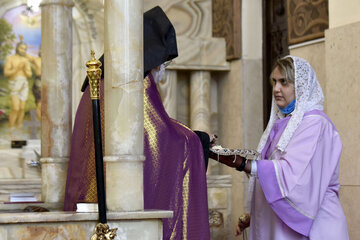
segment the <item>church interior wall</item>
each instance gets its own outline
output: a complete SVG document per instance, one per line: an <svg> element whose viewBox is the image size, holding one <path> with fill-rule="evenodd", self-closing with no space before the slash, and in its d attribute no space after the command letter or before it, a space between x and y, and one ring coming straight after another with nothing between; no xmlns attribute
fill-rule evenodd
<svg viewBox="0 0 360 240"><path fill-rule="evenodd" d="M242 64L241 60L236 60L231 62L231 72L224 74L220 74L221 79L218 86L219 122L219 144L225 147L232 148L242 148L243 144L242 137L243 131L241 114L242 96L241 75L242 67L241 69ZM243 174L242 174L235 170L226 166L221 166L219 170L221 174L226 174L231 175L233 179L232 192L232 222L236 223L238 218L243 212Z"/></svg>
<svg viewBox="0 0 360 240"><path fill-rule="evenodd" d="M329 0L329 29L345 25L360 21L360 1L356 0L339 1L337 0Z"/></svg>
<svg viewBox="0 0 360 240"><path fill-rule="evenodd" d="M307 60L315 70L318 81L319 81L324 93L325 97L325 101L324 105L325 111L326 112L327 101L326 90L326 77L325 54L325 40L322 40L319 42L307 44L299 47L289 47L290 49L290 55L298 56Z"/></svg>
<svg viewBox="0 0 360 240"><path fill-rule="evenodd" d="M360 150L357 145L360 141L359 131L360 113L358 109L360 105L360 99L358 95L360 88L358 77L360 73L359 67L360 61L360 47L358 41L360 37L360 5L359 1L353 0L347 1L345 4L339 1L329 0L329 20L330 24L329 28L325 33L325 43L327 82L327 86L326 90L328 106L328 114L338 129L343 145L343 150L340 165L340 184L341 184L339 196L346 216L349 230L350 239L357 239L360 235L360 230L357 225L360 221L360 213L358 209L358 204L360 200L360 180L359 173L360 165L359 158Z"/></svg>
<svg viewBox="0 0 360 240"><path fill-rule="evenodd" d="M326 88L327 102L327 113L338 129L343 145L343 149L340 164L340 175L339 177L341 186L339 196L347 219L349 231L350 239L358 239L360 235L360 231L358 224L360 221L360 212L358 209L360 198L360 179L359 175L360 165L359 157L360 151L358 145L360 141L360 114L359 110L360 102L359 94L360 88L358 77L360 73L359 67L360 63L360 46L358 40L360 37L360 21L328 29L325 33L326 72L327 78ZM355 12L359 11L347 9L350 15ZM330 14L330 22L334 15Z"/></svg>
<svg viewBox="0 0 360 240"><path fill-rule="evenodd" d="M360 221L360 212L357 207L360 200L360 162L358 158L360 154L360 149L357 145L360 141L360 113L358 109L360 105L360 99L358 95L360 88L357 77L360 73L360 47L357 41L360 37L360 3L356 0L341 1L329 0L329 28L326 32L324 40L296 47L290 47L290 54L307 59L314 69L325 94L325 111L338 129L343 143L343 151L340 163L340 197L347 219L351 239L357 239L360 234L360 229L357 225ZM230 71L211 72L211 131L219 136L218 144L230 148L250 148L255 149L263 131L262 68L262 1L258 0L253 1L242 1L242 59L230 61ZM102 52L103 32L96 32L97 36L94 40L94 29L103 29L98 27L92 28L90 19L84 22L80 21L87 18L85 11L79 11L79 17L74 16L73 81L79 81L73 84L73 117L81 95L80 88L85 75L85 65L90 49L95 49L99 58ZM244 204L248 180L245 174L210 160L212 174L232 175L231 198L231 224L229 228L233 230L238 218L244 211ZM190 126L190 71L184 70L177 71L177 97L178 103L176 119ZM205 25L198 26L186 21L180 22L185 18L180 15L172 19L175 26L184 27L179 29L178 34L190 37L211 38L211 16L205 14L202 21ZM166 9L173 4L172 0L164 1L144 0L144 11L159 2ZM210 1L206 1L206 9L211 12ZM103 22L98 14L95 22ZM199 35L193 37L194 32ZM175 1L181 5L180 0ZM15 162L16 166L21 163Z"/></svg>

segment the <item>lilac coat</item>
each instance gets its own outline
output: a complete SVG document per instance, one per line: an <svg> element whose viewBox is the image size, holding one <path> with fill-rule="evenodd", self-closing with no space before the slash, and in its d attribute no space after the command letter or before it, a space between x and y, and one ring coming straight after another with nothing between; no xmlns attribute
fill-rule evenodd
<svg viewBox="0 0 360 240"><path fill-rule="evenodd" d="M346 220L338 196L338 191L340 186L338 178L339 174L339 161L342 149L342 144L338 132L327 116L322 111L314 110L307 113L292 137L284 152L281 152L275 148L290 118L278 119L272 129L266 144L261 154L261 159L257 163L258 175L256 179L252 204L250 234L250 240L264 240L268 239L279 240L298 239L325 240L349 240Z"/></svg>

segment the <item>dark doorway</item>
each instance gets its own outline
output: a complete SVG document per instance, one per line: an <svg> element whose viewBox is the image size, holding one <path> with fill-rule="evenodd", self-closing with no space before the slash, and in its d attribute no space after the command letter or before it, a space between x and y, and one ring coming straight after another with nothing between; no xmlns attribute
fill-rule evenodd
<svg viewBox="0 0 360 240"><path fill-rule="evenodd" d="M263 37L264 35L263 44L263 102L264 110L263 108L264 118L264 128L266 128L270 115L271 108L272 94L272 89L269 82L269 76L271 72L272 67L274 63L277 58L282 57L289 54L288 43L288 32L286 4L287 0L263 0Z"/></svg>

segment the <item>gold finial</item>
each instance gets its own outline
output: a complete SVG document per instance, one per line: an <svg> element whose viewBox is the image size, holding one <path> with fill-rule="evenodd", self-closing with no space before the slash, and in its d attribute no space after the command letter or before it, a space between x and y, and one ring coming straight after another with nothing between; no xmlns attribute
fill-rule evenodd
<svg viewBox="0 0 360 240"><path fill-rule="evenodd" d="M91 60L90 60L86 62L87 70L87 74L89 81L90 89L91 99L100 99L100 82L101 74L102 72L100 68L102 64L100 61L95 58L95 53L92 49L91 52Z"/></svg>
<svg viewBox="0 0 360 240"><path fill-rule="evenodd" d="M95 60L95 54L94 50L91 50L91 54L92 58L91 60Z"/></svg>
<svg viewBox="0 0 360 240"><path fill-rule="evenodd" d="M96 232L92 235L91 240L113 240L116 236L117 228L111 229L109 227L106 223L98 223L94 230Z"/></svg>

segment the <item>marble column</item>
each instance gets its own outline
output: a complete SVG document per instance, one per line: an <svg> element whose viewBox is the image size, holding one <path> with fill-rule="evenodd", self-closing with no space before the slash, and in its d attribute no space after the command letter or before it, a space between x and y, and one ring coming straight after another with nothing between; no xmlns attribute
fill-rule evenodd
<svg viewBox="0 0 360 240"><path fill-rule="evenodd" d="M176 119L177 119L177 71L175 70L166 70L165 77L159 82L158 86L163 103L164 106L166 111L171 118Z"/></svg>
<svg viewBox="0 0 360 240"><path fill-rule="evenodd" d="M104 90L105 98L105 155L104 159L106 166L106 188L107 208L111 211L134 211L143 209L143 163L144 159L143 150L143 43L143 0L105 0L105 14L105 86Z"/></svg>
<svg viewBox="0 0 360 240"><path fill-rule="evenodd" d="M192 71L190 78L190 123L191 129L196 130L204 131L206 132L210 132L210 93L211 79L211 75L209 71Z"/></svg>
<svg viewBox="0 0 360 240"><path fill-rule="evenodd" d="M70 154L72 122L72 109L71 105L72 99L72 15L73 0L43 0L41 4L42 18L41 17L42 40L42 94L41 141L42 185L42 201L50 203L59 203L64 201L64 195L68 163Z"/></svg>

